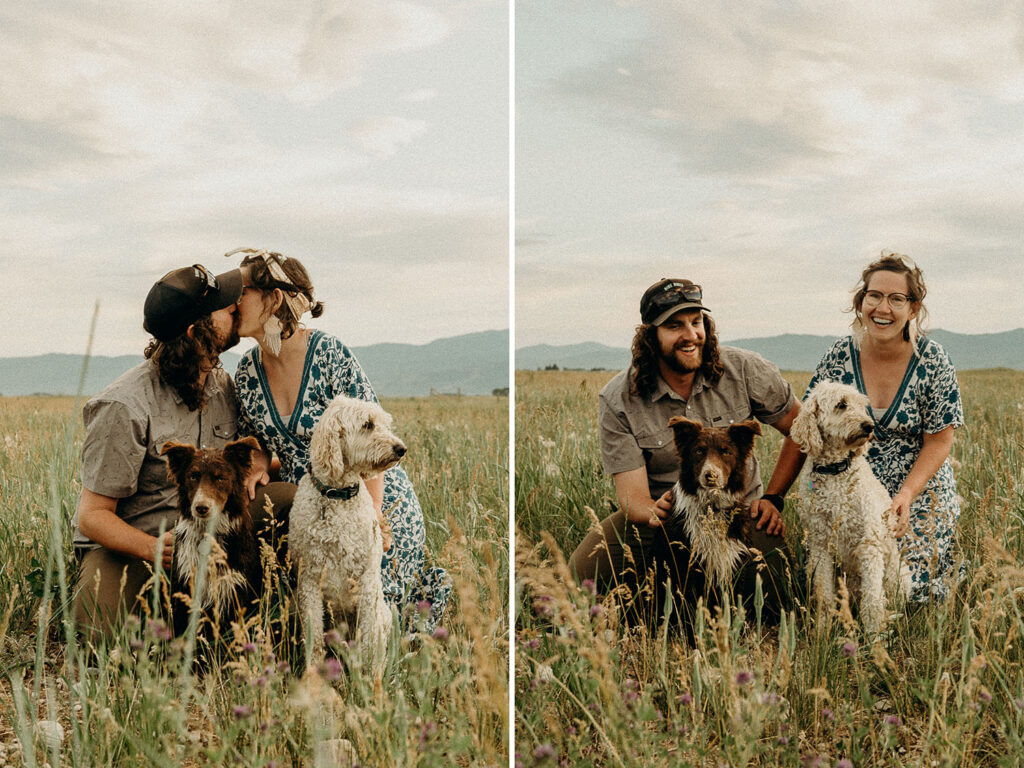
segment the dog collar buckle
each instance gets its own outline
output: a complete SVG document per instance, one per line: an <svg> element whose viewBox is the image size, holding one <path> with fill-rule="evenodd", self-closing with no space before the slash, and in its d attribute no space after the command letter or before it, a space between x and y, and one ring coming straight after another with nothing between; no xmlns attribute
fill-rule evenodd
<svg viewBox="0 0 1024 768"><path fill-rule="evenodd" d="M310 477L314 486L320 494L329 499L348 500L357 495L359 491L359 483L343 487L337 487L329 486L323 483L310 472Z"/></svg>
<svg viewBox="0 0 1024 768"><path fill-rule="evenodd" d="M824 465L813 465L812 472L816 474L829 475L838 475L850 468L852 458L848 456L841 461Z"/></svg>

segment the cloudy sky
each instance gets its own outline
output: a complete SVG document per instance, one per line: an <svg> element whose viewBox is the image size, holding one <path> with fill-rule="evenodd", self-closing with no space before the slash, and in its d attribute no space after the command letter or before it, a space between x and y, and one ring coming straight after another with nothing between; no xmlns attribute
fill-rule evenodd
<svg viewBox="0 0 1024 768"><path fill-rule="evenodd" d="M1024 2L749 2L699 3L688 0L578 1L520 0L516 20L516 346L592 341L628 347L643 290L662 276L689 278L702 284L723 338L762 337L788 332L839 335L848 330L850 293L862 268L884 248L911 255L925 272L932 327L965 333L997 332L1024 326Z"/></svg>
<svg viewBox="0 0 1024 768"><path fill-rule="evenodd" d="M219 272L237 265L222 254L239 246L265 247L303 260L328 310L315 323L355 346L387 341L419 344L462 333L508 327L508 157L509 6L500 0L300 0L288 3L171 3L155 0L120 3L43 0L0 7L0 262L5 278L3 356L85 351L94 304L100 302L94 353L139 354L148 340L140 325L145 294L156 279L172 268L200 262Z"/></svg>

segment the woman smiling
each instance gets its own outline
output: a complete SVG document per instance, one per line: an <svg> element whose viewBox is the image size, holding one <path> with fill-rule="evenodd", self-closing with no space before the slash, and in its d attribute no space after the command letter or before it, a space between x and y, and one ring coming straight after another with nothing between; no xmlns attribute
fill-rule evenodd
<svg viewBox="0 0 1024 768"><path fill-rule="evenodd" d="M960 575L954 575L954 556L960 512L955 481L949 457L955 429L963 425L963 412L955 370L940 344L923 336L922 323L927 314L924 304L926 288L921 270L908 257L888 252L865 268L853 296L853 335L837 340L822 358L808 387L808 392L821 380L837 381L855 386L869 398L875 429L867 457L873 471L892 496L891 523L912 578L911 601L919 603L946 597ZM788 489L799 472L805 458L796 443L786 437L769 488Z"/></svg>

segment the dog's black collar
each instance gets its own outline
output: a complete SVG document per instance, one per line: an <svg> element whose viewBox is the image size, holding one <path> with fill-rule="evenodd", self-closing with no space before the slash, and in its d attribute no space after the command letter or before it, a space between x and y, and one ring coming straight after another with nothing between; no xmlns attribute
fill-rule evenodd
<svg viewBox="0 0 1024 768"><path fill-rule="evenodd" d="M327 485L318 480L310 471L310 477L314 486L320 494L329 499L348 500L352 498L358 494L360 487L359 483L339 488Z"/></svg>
<svg viewBox="0 0 1024 768"><path fill-rule="evenodd" d="M816 474L829 475L838 475L848 470L851 464L851 455L841 461L823 465L813 465L812 472Z"/></svg>

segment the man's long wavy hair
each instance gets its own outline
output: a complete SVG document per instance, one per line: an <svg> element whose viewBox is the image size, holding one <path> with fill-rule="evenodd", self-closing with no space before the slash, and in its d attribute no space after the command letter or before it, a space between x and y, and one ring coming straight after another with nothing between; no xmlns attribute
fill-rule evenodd
<svg viewBox="0 0 1024 768"><path fill-rule="evenodd" d="M632 362L629 374L629 388L632 395L647 399L654 393L660 373L658 363L661 353L657 338L657 326L650 324L642 324L637 326L632 345ZM702 351L702 362L699 370L707 382L713 386L718 383L724 370L720 360L718 341L714 323L709 314L703 312L703 321L706 336Z"/></svg>
<svg viewBox="0 0 1024 768"><path fill-rule="evenodd" d="M162 342L155 339L151 340L144 353L145 358L151 360L156 367L161 380L177 392L191 412L202 408L205 403L203 388L199 384L200 373L222 366L219 358L220 344L211 318L207 316L193 324L193 338L185 332L170 342Z"/></svg>

